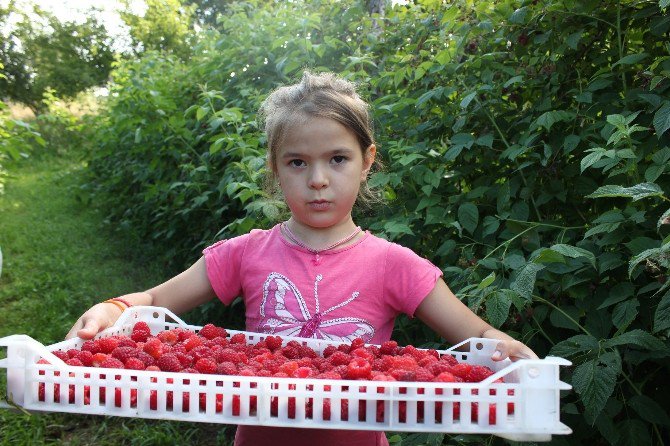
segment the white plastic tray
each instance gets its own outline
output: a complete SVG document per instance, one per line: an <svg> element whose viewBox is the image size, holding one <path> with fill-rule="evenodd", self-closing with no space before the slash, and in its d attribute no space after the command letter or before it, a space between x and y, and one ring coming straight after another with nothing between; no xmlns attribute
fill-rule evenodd
<svg viewBox="0 0 670 446"><path fill-rule="evenodd" d="M17 406L29 411L64 412L216 423L336 429L492 434L515 441L549 441L554 434L570 434L572 429L560 422L560 391L572 388L559 379L559 367L572 364L563 358L549 357L545 359L495 362L490 359L497 341L475 338L438 353L453 356L460 362L487 366L496 373L480 383L391 382L231 376L126 370L69 366L50 352L81 347L83 340L76 338L46 346L25 335L13 335L0 339L0 347L6 348L6 357L0 361L0 376L6 375L6 389L0 389L0 407ZM189 325L168 310L157 307L131 307L121 316L115 325L101 332L98 337L122 334L129 335L136 321L146 321L154 335L163 330L179 327L197 331L202 327ZM320 353L333 343L321 340L285 337L283 341L296 340ZM255 343L265 338L265 334L242 332L246 334L248 343ZM496 413L495 425L489 423L489 410ZM454 419L454 405L460 408L460 417ZM477 403L479 415L473 415L472 403ZM508 413L508 403L514 403L514 413ZM46 359L51 364L36 364L40 358ZM241 332L228 330L230 336ZM502 377L505 383L493 383Z"/></svg>

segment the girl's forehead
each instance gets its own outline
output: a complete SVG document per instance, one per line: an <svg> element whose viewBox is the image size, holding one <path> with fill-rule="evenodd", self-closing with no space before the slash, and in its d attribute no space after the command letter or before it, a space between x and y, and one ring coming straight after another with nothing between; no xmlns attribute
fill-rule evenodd
<svg viewBox="0 0 670 446"><path fill-rule="evenodd" d="M333 143L337 142L338 145L351 145L358 148L358 140L355 133L350 129L336 120L324 117L311 117L307 119L293 121L286 129L283 140L279 147L281 149L288 146L305 145L309 146Z"/></svg>

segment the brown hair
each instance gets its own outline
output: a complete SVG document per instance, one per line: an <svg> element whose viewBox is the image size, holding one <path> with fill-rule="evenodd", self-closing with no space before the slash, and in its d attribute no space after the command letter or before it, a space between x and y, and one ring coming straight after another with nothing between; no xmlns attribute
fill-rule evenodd
<svg viewBox="0 0 670 446"><path fill-rule="evenodd" d="M305 71L300 82L274 90L261 105L259 112L259 118L267 136L268 152L268 168L267 185L270 190L276 189L276 164L277 153L287 132L296 124L305 123L305 117L315 117L328 118L336 121L352 131L357 137L363 156L370 145L375 144L368 105L357 93L355 84L332 73L323 73L315 74ZM366 181L361 186L358 200L368 203L375 200L375 195L369 188ZM381 163L376 159L371 171L381 169Z"/></svg>

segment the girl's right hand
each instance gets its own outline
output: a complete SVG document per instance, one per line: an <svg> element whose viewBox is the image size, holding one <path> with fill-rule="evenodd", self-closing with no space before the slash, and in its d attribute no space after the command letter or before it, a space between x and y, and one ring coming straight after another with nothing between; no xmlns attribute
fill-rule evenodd
<svg viewBox="0 0 670 446"><path fill-rule="evenodd" d="M101 331L113 325L123 312L115 305L103 302L95 305L85 312L75 323L64 339L69 339L78 336L79 338L87 340L92 338Z"/></svg>

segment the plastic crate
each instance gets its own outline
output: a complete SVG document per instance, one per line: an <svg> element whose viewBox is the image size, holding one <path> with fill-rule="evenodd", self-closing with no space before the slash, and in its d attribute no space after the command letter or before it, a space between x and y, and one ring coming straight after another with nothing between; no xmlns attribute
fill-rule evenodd
<svg viewBox="0 0 670 446"><path fill-rule="evenodd" d="M81 347L83 340L76 338L46 346L25 335L14 335L0 339L0 346L6 347L6 357L0 361L0 371L6 377L5 401L0 402L0 407L17 406L29 411L64 412L215 423L335 429L491 434L517 441L549 441L554 434L569 434L572 430L560 422L560 391L572 388L559 379L559 366L571 365L566 359L550 357L540 360L503 361L495 362L490 359L496 344L494 340L473 338L448 350L438 351L439 355L452 355L460 362L488 366L496 373L480 383L393 382L254 377L157 372L69 366L49 352ZM99 333L98 337L122 334L129 335L136 321L146 321L154 335L163 330L181 327L197 332L201 327L189 325L166 309L157 307L131 307L121 316L115 325ZM329 345L338 345L324 340L285 337L284 343L294 339L320 353ZM246 333L248 343L256 343L268 335L228 330L230 335ZM51 364L36 364L43 357ZM502 377L505 383L493 383ZM495 414L495 420L490 420L489 414Z"/></svg>

